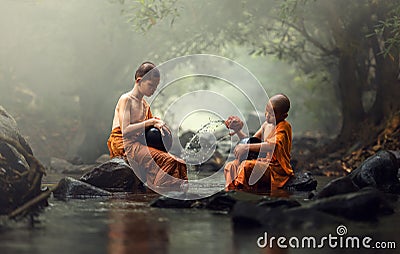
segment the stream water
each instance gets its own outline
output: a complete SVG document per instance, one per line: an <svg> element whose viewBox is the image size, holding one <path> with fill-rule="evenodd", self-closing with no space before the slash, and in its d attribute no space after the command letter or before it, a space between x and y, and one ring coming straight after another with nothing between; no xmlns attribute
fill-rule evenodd
<svg viewBox="0 0 400 254"><path fill-rule="evenodd" d="M53 198L48 199L50 204L37 218L33 226L25 221L16 222L0 221L0 254L17 254L21 253L38 254L51 254L72 253L76 254L103 253L187 253L195 254L212 253L318 253L322 250L298 249L262 249L257 246L256 242L261 233L256 231L234 228L229 215L202 209L163 209L150 207L148 202L159 196L154 194L115 196L111 198L97 198L93 199L60 201ZM369 235L376 239L389 241L398 240L400 231L399 207L394 215L382 217L379 222L369 223L354 223L346 226L352 234ZM324 253L357 253L355 249L324 249ZM62 175L49 175L43 180L46 185L53 185ZM329 225L320 232L309 232L315 234L328 232L333 234L336 230L337 225ZM292 197L302 202L306 202L304 194L293 194ZM320 187L332 179L325 177L318 177ZM292 237L306 232L289 231ZM378 253L399 253L394 250L382 250ZM373 251L366 253L377 253Z"/></svg>

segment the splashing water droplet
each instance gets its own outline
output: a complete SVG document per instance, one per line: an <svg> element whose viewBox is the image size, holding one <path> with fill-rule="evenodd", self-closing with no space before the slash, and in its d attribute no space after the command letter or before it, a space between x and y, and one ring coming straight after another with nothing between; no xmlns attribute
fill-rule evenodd
<svg viewBox="0 0 400 254"><path fill-rule="evenodd" d="M217 143L230 137L229 133L217 139L215 137L212 133L219 127L226 123L224 120L210 120L210 121L202 126L198 129L190 140L186 144L182 156L185 161L189 164L198 165L202 163L209 158L216 149Z"/></svg>

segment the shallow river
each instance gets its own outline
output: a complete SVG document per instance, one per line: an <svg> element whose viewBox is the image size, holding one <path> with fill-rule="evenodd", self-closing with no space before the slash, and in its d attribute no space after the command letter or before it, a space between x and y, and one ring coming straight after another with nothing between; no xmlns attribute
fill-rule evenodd
<svg viewBox="0 0 400 254"><path fill-rule="evenodd" d="M231 220L228 215L207 210L187 209L168 209L150 208L148 202L158 196L153 194L145 194L106 198L99 198L95 199L60 201L50 197L49 201L50 205L41 213L33 227L26 222L13 222L1 221L0 228L0 254L16 254L20 253L39 254L54 254L69 253L73 254L130 253L188 253L192 254L203 253L319 253L323 250L301 249L279 249L262 249L257 246L257 240L264 231L255 230L234 229ZM395 215L383 217L378 222L368 223L354 223L346 225L350 235L370 236L376 240L399 242L400 230L399 206L397 204ZM370 250L369 252L364 249L325 248L322 253L399 253L399 246L394 250ZM336 234L337 225L329 225L320 232L309 232L309 235L319 235ZM290 231L290 236L307 235L307 232ZM319 186L323 186L330 178L318 178ZM300 202L305 202L303 195L294 195ZM53 180L46 178L47 184L52 184Z"/></svg>

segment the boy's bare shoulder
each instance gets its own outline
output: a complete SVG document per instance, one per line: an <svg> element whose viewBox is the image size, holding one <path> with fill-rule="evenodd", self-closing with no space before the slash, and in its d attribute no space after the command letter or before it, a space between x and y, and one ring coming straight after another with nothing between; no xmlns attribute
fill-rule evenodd
<svg viewBox="0 0 400 254"><path fill-rule="evenodd" d="M121 105L123 107L122 105L125 105L127 101L129 98L129 92L122 94L118 100L116 108L118 111L120 107L121 109Z"/></svg>
<svg viewBox="0 0 400 254"><path fill-rule="evenodd" d="M119 99L118 102L118 104L122 104L120 103L125 102L130 98L130 92L129 92L122 94Z"/></svg>
<svg viewBox="0 0 400 254"><path fill-rule="evenodd" d="M261 128L260 126L261 130L272 130L274 127L274 125L269 123L266 121L261 125Z"/></svg>
<svg viewBox="0 0 400 254"><path fill-rule="evenodd" d="M121 95L119 100L127 100L125 99L129 98L129 96L130 92L127 92Z"/></svg>

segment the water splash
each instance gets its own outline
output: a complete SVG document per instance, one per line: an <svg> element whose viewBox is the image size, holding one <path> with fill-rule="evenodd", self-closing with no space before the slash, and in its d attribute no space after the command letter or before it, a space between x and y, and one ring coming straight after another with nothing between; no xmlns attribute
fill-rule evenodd
<svg viewBox="0 0 400 254"><path fill-rule="evenodd" d="M225 124L225 120L211 120L210 118L209 122L200 127L194 134L192 138L186 144L183 153L182 157L188 164L197 165L204 163L207 159L211 157L216 149L217 144L222 141L230 137L227 128L227 134L217 139L215 137L213 133L215 132L217 128Z"/></svg>

